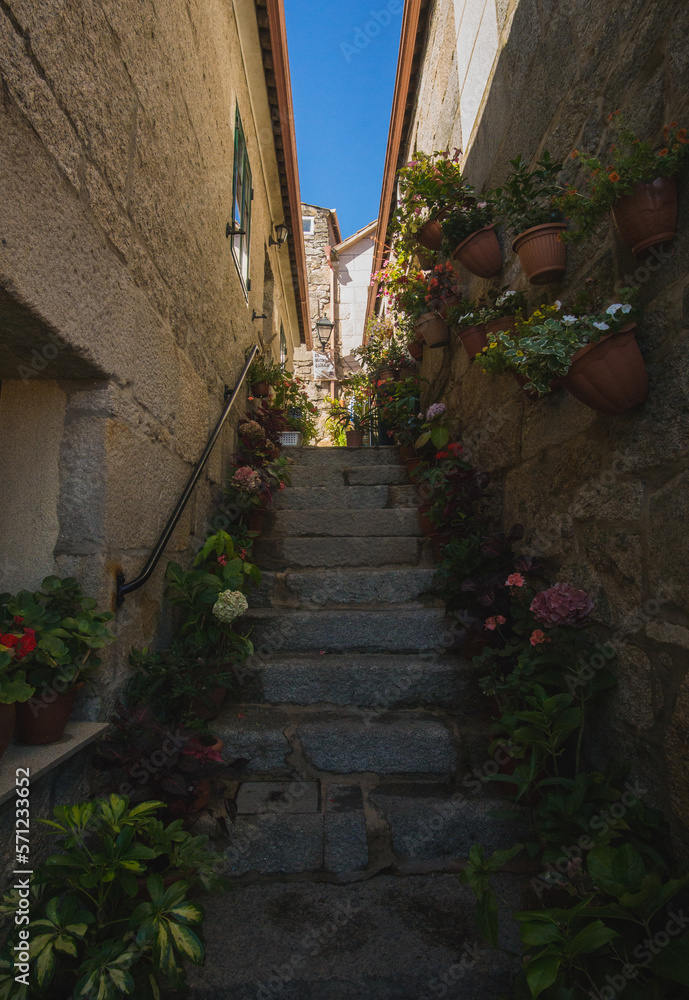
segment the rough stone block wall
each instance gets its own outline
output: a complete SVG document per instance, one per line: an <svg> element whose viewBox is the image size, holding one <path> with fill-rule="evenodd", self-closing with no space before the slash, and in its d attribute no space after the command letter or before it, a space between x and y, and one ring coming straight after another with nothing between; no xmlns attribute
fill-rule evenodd
<svg viewBox="0 0 689 1000"><path fill-rule="evenodd" d="M283 210L254 4L151 2L147 0L8 0L0 5L0 242L0 452L5 470L2 487L11 501L0 521L8 538L0 588L35 587L47 571L76 575L108 607L118 569L130 580L139 572L178 498L222 409L224 385L232 386L259 331L251 316L265 311L264 276L275 275L268 325L276 335L283 321L291 356L296 320L291 278L287 249L268 248L268 237ZM163 574L168 558L188 562L199 543L234 445L233 427L244 408L243 396L150 583L126 600L113 625L118 641L109 650L90 697L80 703L76 714L105 718L124 678L129 648L163 641L170 617L162 614ZM231 217L235 108L240 107L253 177L250 289L244 293L224 230ZM34 523L38 534L25 541Z"/></svg>
<svg viewBox="0 0 689 1000"><path fill-rule="evenodd" d="M568 250L568 270L563 284L539 289L527 285L507 240L503 244L505 268L494 284L527 289L530 306L570 297L592 277L612 290L631 281L638 286L643 312L637 335L650 375L649 401L636 410L614 417L595 413L562 391L536 402L529 401L510 377L489 376L472 367L458 338L444 351L425 351L422 372L431 384L427 400L443 399L457 416L469 452L490 476L502 498L504 527L520 521L526 528L523 549L543 558L551 578L568 581L592 593L602 639L612 639L619 653L615 668L619 686L599 724L590 752L602 768L611 757L628 761L650 800L674 813L679 836L686 838L689 825L689 769L686 752L689 735L689 548L685 527L689 513L689 178L679 182L680 209L677 238L666 256L635 259L609 224L603 223L590 243ZM479 188L500 185L510 169L509 160L520 153L532 161L546 149L567 163L566 180L575 178L575 164L568 159L572 148L595 153L603 139L607 114L619 108L641 135L656 141L670 120L688 121L689 9L682 0L629 0L592 3L586 0L521 1L500 12L501 50L465 166L469 178ZM458 127L446 114L435 113L431 130L421 103L411 134L424 134L426 151L454 144ZM450 55L427 57L420 91ZM461 270L469 294L479 294L489 285ZM451 4L439 2L435 14L436 30Z"/></svg>

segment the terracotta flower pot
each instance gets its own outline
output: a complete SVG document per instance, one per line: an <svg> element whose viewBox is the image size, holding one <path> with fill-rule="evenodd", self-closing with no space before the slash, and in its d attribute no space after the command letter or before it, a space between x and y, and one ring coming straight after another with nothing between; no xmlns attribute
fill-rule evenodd
<svg viewBox="0 0 689 1000"><path fill-rule="evenodd" d="M473 274L483 278L493 277L501 271L503 265L501 249L497 237L494 226L491 224L471 234L457 246L453 254L454 259L457 260Z"/></svg>
<svg viewBox="0 0 689 1000"><path fill-rule="evenodd" d="M261 382L254 383L251 388L253 396L259 398L265 398L269 397L271 388L269 383L265 381L259 381Z"/></svg>
<svg viewBox="0 0 689 1000"><path fill-rule="evenodd" d="M410 378L416 375L416 371L415 367L409 366L403 366L398 369L397 373L398 379L403 380L407 378Z"/></svg>
<svg viewBox="0 0 689 1000"><path fill-rule="evenodd" d="M15 724L16 708L14 703L8 704L0 703L0 759L6 751L13 737Z"/></svg>
<svg viewBox="0 0 689 1000"><path fill-rule="evenodd" d="M436 529L429 516L427 508L423 507L419 509L419 518L421 530L424 536L429 538L433 536Z"/></svg>
<svg viewBox="0 0 689 1000"><path fill-rule="evenodd" d="M425 223L417 232L415 236L416 242L426 249L434 252L440 250L442 246L443 235L440 223L446 213L441 212L436 218Z"/></svg>
<svg viewBox="0 0 689 1000"><path fill-rule="evenodd" d="M636 323L630 323L616 333L606 335L596 343L587 345L575 354L563 384L572 395L595 411L610 414L620 414L646 401L648 394L648 381L646 367L635 337Z"/></svg>
<svg viewBox="0 0 689 1000"><path fill-rule="evenodd" d="M435 262L435 253L425 249L418 244L415 250L415 254L418 264L419 269L425 271L431 270L434 266Z"/></svg>
<svg viewBox="0 0 689 1000"><path fill-rule="evenodd" d="M250 531L256 532L259 534L264 530L267 517L267 510L260 508L256 508L249 513L248 522L248 527Z"/></svg>
<svg viewBox="0 0 689 1000"><path fill-rule="evenodd" d="M512 316L502 317L490 320L485 325L487 335L490 336L500 332L513 331L516 325L516 318L513 314Z"/></svg>
<svg viewBox="0 0 689 1000"><path fill-rule="evenodd" d="M417 458L415 450L412 446L407 446L400 445L398 448L399 457L402 462L406 462Z"/></svg>
<svg viewBox="0 0 689 1000"><path fill-rule="evenodd" d="M450 339L449 329L445 321L436 312L430 312L422 314L418 320L416 326L417 330L420 329L426 344L430 348L439 348L444 346L449 343Z"/></svg>
<svg viewBox="0 0 689 1000"><path fill-rule="evenodd" d="M460 304L463 299L462 293L455 293L442 301L437 313L444 319L446 319L448 310Z"/></svg>
<svg viewBox="0 0 689 1000"><path fill-rule="evenodd" d="M487 341L486 328L485 324L478 325L469 327L459 332L460 339L465 348L470 359L482 352L483 348L487 346Z"/></svg>
<svg viewBox="0 0 689 1000"><path fill-rule="evenodd" d="M358 448L363 447L363 432L350 430L346 432L346 439L347 447Z"/></svg>
<svg viewBox="0 0 689 1000"><path fill-rule="evenodd" d="M433 554L436 561L441 562L443 555L443 548L447 543L447 539L445 536L438 534L433 534L431 537L431 542Z"/></svg>
<svg viewBox="0 0 689 1000"><path fill-rule="evenodd" d="M421 461L421 459L417 457L405 459L405 464L407 468L407 472L411 480L414 481L416 477L416 470Z"/></svg>
<svg viewBox="0 0 689 1000"><path fill-rule="evenodd" d="M411 341L407 344L407 349L412 358L416 360L420 360L423 355L423 344L415 340Z"/></svg>
<svg viewBox="0 0 689 1000"><path fill-rule="evenodd" d="M379 369L377 376L378 380L388 381L394 379L394 369L387 367Z"/></svg>
<svg viewBox="0 0 689 1000"><path fill-rule="evenodd" d="M539 285L559 281L566 271L566 246L559 238L559 234L567 228L565 223L547 223L529 229L519 235L513 242L513 250L518 254L521 265L530 283Z"/></svg>
<svg viewBox="0 0 689 1000"><path fill-rule="evenodd" d="M619 198L612 210L613 219L622 239L631 249L633 254L639 254L651 247L670 242L674 239L676 233L677 211L677 190L675 178L658 178L651 182L637 184L632 192Z"/></svg>
<svg viewBox="0 0 689 1000"><path fill-rule="evenodd" d="M209 721L216 718L219 714L227 694L227 687L218 685L212 689L201 695L192 699L190 707L191 713L201 720Z"/></svg>
<svg viewBox="0 0 689 1000"><path fill-rule="evenodd" d="M41 697L33 696L28 702L16 704L16 741L26 745L43 745L58 742L62 737L72 712L77 694L85 686L82 681L61 694L56 694L52 700L45 696Z"/></svg>

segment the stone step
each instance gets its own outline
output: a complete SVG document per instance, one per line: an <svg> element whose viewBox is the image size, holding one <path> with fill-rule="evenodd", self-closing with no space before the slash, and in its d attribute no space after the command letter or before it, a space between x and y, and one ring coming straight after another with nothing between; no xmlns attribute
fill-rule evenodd
<svg viewBox="0 0 689 1000"><path fill-rule="evenodd" d="M369 486L350 486L331 489L325 486L295 486L284 489L274 496L275 510L353 510L376 509L395 507L418 507L419 499L417 488L412 485L383 485Z"/></svg>
<svg viewBox="0 0 689 1000"><path fill-rule="evenodd" d="M378 537L401 536L422 536L418 508L392 508L377 510L313 510L307 511L295 510L277 511L272 515L271 536L292 537L335 537L351 536L355 537L374 536Z"/></svg>
<svg viewBox="0 0 689 1000"><path fill-rule="evenodd" d="M336 570L315 569L298 571L290 570L283 572L263 571L260 586L248 594L249 602L252 607L321 607L330 605L399 604L417 600L423 596L423 604L437 603L432 593L435 570L431 568L413 567L415 568L371 569L348 568Z"/></svg>
<svg viewBox="0 0 689 1000"><path fill-rule="evenodd" d="M296 465L341 468L350 468L354 467L376 465L380 466L385 465L397 466L401 465L398 449L394 446L368 447L357 448L304 446L297 448L291 448L283 453L294 459Z"/></svg>
<svg viewBox="0 0 689 1000"><path fill-rule="evenodd" d="M261 568L279 570L290 568L375 567L379 568L398 565L417 566L425 552L430 566L430 555L422 539L413 536L361 537L339 537L324 538L261 538L255 546L255 560Z"/></svg>
<svg viewBox="0 0 689 1000"><path fill-rule="evenodd" d="M512 981L518 967L519 944L513 913L521 907L521 878L503 875L496 877L501 950L493 950L482 942L474 921L474 896L455 874L438 874L403 878L387 875L348 884L289 880L233 887L231 898L231 928L228 932L228 897L216 896L204 900L206 915L204 930L207 958L204 967L189 967L190 1000L353 1000L421 1000L442 996L455 1000L493 1000L513 994Z"/></svg>
<svg viewBox="0 0 689 1000"><path fill-rule="evenodd" d="M290 470L291 487L317 487L322 486L335 489L347 486L402 485L409 483L406 467L401 465L366 465L343 468L326 465L297 465Z"/></svg>
<svg viewBox="0 0 689 1000"><path fill-rule="evenodd" d="M337 709L307 709L283 705L275 708L252 705L232 705L224 709L212 725L213 732L224 742L223 755L227 760L248 759L246 778L257 776L308 778L318 771L341 775L372 773L379 775L407 775L426 774L451 778L456 774L458 759L463 768L473 765L485 752L487 741L485 730L481 732L480 750L477 741L478 732L471 718L462 723L461 731L453 715L421 710L372 711Z"/></svg>
<svg viewBox="0 0 689 1000"><path fill-rule="evenodd" d="M457 657L429 655L367 654L331 654L320 655L290 655L254 656L242 669L241 699L255 703L309 705L324 704L385 709L427 706L451 708L458 712L476 714L482 712L486 704L477 683L485 670Z"/></svg>
<svg viewBox="0 0 689 1000"><path fill-rule="evenodd" d="M410 607L375 610L340 609L300 610L269 608L254 608L247 611L242 618L242 627L252 627L251 637L255 647L263 655L285 651L296 652L320 651L333 652L361 650L367 652L408 652L433 651L440 652L451 644L452 635L447 632L445 610L441 607Z"/></svg>

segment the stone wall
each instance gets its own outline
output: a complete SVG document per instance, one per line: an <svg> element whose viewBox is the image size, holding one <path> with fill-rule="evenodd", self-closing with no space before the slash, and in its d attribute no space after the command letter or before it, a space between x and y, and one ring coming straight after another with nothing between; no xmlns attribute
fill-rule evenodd
<svg viewBox="0 0 689 1000"><path fill-rule="evenodd" d="M118 570L131 580L140 570L178 498L223 406L224 385L233 386L244 363L246 349L261 335L277 354L282 323L290 352L300 338L288 249L267 246L273 225L283 220L282 194L255 5L214 0L194 6L177 0L155 5L149 0L79 0L67 5L56 0L7 0L0 8L0 451L3 462L0 521L3 537L0 589L36 586L47 571L75 575L109 607ZM234 444L233 429L246 401L243 396L150 583L128 599L113 623L118 640L108 652L90 697L80 703L76 715L105 718L123 679L130 645L145 646L165 638L162 611L163 574L168 557L188 561L202 536ZM224 230L231 217L235 108L241 113L253 177L250 289L243 289ZM262 324L252 322L252 311L269 314Z"/></svg>
<svg viewBox="0 0 689 1000"><path fill-rule="evenodd" d="M443 351L425 351L421 373L431 381L428 400L444 399L459 418L463 438L502 496L504 525L525 524L524 550L542 557L551 578L569 581L593 594L602 637L613 637L619 654L615 669L619 685L589 751L601 768L612 757L629 761L649 800L675 813L677 834L686 838L689 825L689 768L685 751L689 734L689 550L685 527L689 514L689 339L689 184L682 178L678 235L668 254L639 261L621 244L611 225L603 224L592 241L570 250L565 283L540 289L526 285L517 260L504 240L505 269L495 284L528 289L530 306L570 296L591 277L612 288L635 279L644 311L637 335L651 376L649 400L639 409L614 417L596 414L563 391L531 403L510 378L488 376L470 365L458 339ZM671 119L689 120L687 93L689 10L683 0L629 0L592 3L587 0L522 1L504 6L498 56L464 169L478 188L497 186L509 171L509 160L521 152L530 161L546 150L567 162L566 179L574 178L575 164L567 158L574 147L592 153L604 144L607 113L620 108L639 132L655 141ZM456 101L424 103L422 96L410 134L427 151L459 144L461 112ZM456 47L451 0L437 0L420 88L421 95L430 93L443 65L452 64ZM470 293L479 293L489 284L462 272Z"/></svg>

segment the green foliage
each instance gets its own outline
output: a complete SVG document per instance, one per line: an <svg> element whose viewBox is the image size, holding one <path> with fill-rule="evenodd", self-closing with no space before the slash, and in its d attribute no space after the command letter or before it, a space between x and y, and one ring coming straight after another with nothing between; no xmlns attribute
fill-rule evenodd
<svg viewBox="0 0 689 1000"><path fill-rule="evenodd" d="M449 150L427 154L417 150L410 161L398 171L397 180L399 191L399 199L389 227L389 238L396 241L400 247L412 247L417 231L428 221L436 217L441 210L463 203L468 187L463 177L459 161L461 151L456 149L451 157Z"/></svg>
<svg viewBox="0 0 689 1000"><path fill-rule="evenodd" d="M532 227L550 222L561 221L561 212L557 200L561 194L562 188L557 179L562 169L562 164L554 161L547 150L532 170L521 155L510 161L512 171L503 186L492 191L487 197L494 206L495 215L515 233L519 234Z"/></svg>
<svg viewBox="0 0 689 1000"><path fill-rule="evenodd" d="M258 354L252 361L247 374L247 380L250 385L265 381L274 388L277 385L283 380L284 374L284 370L282 365L271 357Z"/></svg>
<svg viewBox="0 0 689 1000"><path fill-rule="evenodd" d="M17 662L8 650L0 647L0 704L10 704L28 701L35 692L35 688L26 682L26 672L18 666Z"/></svg>
<svg viewBox="0 0 689 1000"><path fill-rule="evenodd" d="M383 423L392 430L397 444L411 447L419 436L423 423L423 418L419 416L419 395L420 387L418 377L412 376L398 381L385 383L380 389L380 416Z"/></svg>
<svg viewBox="0 0 689 1000"><path fill-rule="evenodd" d="M151 801L130 808L127 797L115 795L54 809L55 820L42 821L57 833L58 850L36 868L32 882L30 937L30 987L16 983L10 960L17 930L11 931L0 967L0 996L8 1000L22 1000L47 995L81 1000L116 1000L121 994L158 1000L164 983L179 989L184 983L186 963L203 964L204 951L199 932L204 910L188 898L190 888L223 863L223 857L207 849L207 838L194 838L183 830L179 821L165 827L155 816L163 803ZM2 915L14 916L17 900L11 892L3 898ZM217 878L213 888L222 887Z"/></svg>
<svg viewBox="0 0 689 1000"><path fill-rule="evenodd" d="M460 243L474 233L493 223L493 207L489 201L474 199L472 189L470 193L471 197L464 203L454 207L442 222L443 240L443 251L448 257L452 255Z"/></svg>

